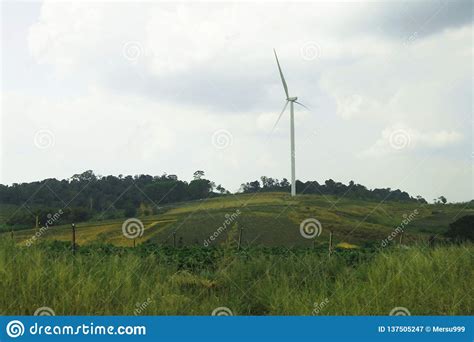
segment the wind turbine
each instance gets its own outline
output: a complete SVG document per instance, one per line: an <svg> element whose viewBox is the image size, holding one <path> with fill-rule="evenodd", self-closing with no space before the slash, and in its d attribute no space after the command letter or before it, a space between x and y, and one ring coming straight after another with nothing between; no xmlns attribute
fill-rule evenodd
<svg viewBox="0 0 474 342"><path fill-rule="evenodd" d="M277 120L272 129L272 131L274 130L290 102L290 140L291 162L291 196L296 196L295 171L295 147L294 124L294 103L301 105L303 107L309 109L304 105L297 101L298 97L290 97L287 84L283 75L281 67L275 50L274 48L274 52L280 75L283 86L286 96L286 101L284 106Z"/></svg>

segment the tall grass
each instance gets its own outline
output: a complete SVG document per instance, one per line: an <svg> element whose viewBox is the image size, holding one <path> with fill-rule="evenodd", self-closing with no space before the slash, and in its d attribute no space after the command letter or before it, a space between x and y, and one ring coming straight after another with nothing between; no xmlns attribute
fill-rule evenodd
<svg viewBox="0 0 474 342"><path fill-rule="evenodd" d="M31 315L37 308L45 306L53 309L57 315L209 315L216 307L228 307L235 315L387 315L393 307L405 307L414 315L461 315L474 313L473 290L474 276L473 245L446 246L429 249L421 246L407 249L394 248L368 254L357 251L348 253L337 252L329 259L325 253L311 250L276 253L269 250L245 250L239 253L232 248L211 250L197 249L166 250L159 247L115 248L99 245L83 248L73 257L66 247L42 244L28 248L16 246L6 238L0 241L0 314L20 314Z"/></svg>

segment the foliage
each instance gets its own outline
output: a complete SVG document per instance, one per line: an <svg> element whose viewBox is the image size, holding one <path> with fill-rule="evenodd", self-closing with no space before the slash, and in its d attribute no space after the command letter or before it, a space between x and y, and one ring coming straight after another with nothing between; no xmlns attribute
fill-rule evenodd
<svg viewBox="0 0 474 342"><path fill-rule="evenodd" d="M407 193L400 190L393 190L386 188L369 190L364 186L350 181L348 185L328 179L324 184L320 184L316 181L311 181L303 182L296 180L296 192L299 194L316 194L342 196L349 198L355 198L365 200L383 201L381 200L416 202L426 204L426 200L420 196L413 198ZM267 192L290 192L290 184L286 178L281 181L269 177L261 176L261 183L257 180L242 184L241 188L244 193Z"/></svg>
<svg viewBox="0 0 474 342"><path fill-rule="evenodd" d="M125 207L124 214L125 217L130 218L136 216L137 211L135 207L130 205Z"/></svg>
<svg viewBox="0 0 474 342"><path fill-rule="evenodd" d="M127 217L133 215L131 207L137 208L144 203L152 203L153 207L148 211L159 210L158 205L218 196L212 192L214 183L203 178L204 172L198 170L194 180L189 183L178 179L175 175L152 176L148 175L125 176L97 176L90 170L81 174L77 174L68 179L61 180L53 179L46 179L42 181L28 183L14 184L10 186L0 185L0 192L1 204L10 204L22 206L26 203L24 210L19 211L8 220L7 225L34 226L37 214L42 225L47 215L56 212L62 208L65 213L62 218L63 223L75 221L87 221L95 215L106 216L111 212L123 211Z"/></svg>
<svg viewBox="0 0 474 342"><path fill-rule="evenodd" d="M339 249L329 258L325 250L305 248L246 248L242 250L217 248L171 248L147 243L132 249L97 243L81 247L73 258L69 243L51 242L38 244L29 248L16 246L7 239L0 239L0 313L4 315L30 315L40 306L49 306L59 315L134 315L138 304L147 302L140 315L209 315L216 307L227 306L236 315L312 315L316 304L324 301L329 303L315 314L322 315L387 315L392 308L399 306L407 307L412 315L470 315L474 306L472 288L474 273L473 244L429 248L422 246L413 246L407 249L400 248L345 250ZM35 267L30 267L33 259Z"/></svg>
<svg viewBox="0 0 474 342"><path fill-rule="evenodd" d="M454 222L449 225L449 229L446 235L456 240L466 241L474 241L474 215L467 215L460 218Z"/></svg>
<svg viewBox="0 0 474 342"><path fill-rule="evenodd" d="M193 173L193 180L189 182L179 180L176 175L151 176L142 174L133 176L98 176L89 170L80 174L76 174L69 179L47 179L37 182L14 184L10 186L0 185L0 196L2 205L8 204L22 206L27 203L22 211L9 218L7 224L11 226L30 226L35 225L37 215L41 223L46 221L46 216L57 211L61 208L66 212L62 219L62 223L86 221L96 216L105 217L117 217L121 212L128 216L132 214L130 207L137 208L142 207L145 203L149 206L146 211L150 214L158 211L162 205L184 201L204 199L223 195L230 193L221 185L215 186L214 182L204 178L205 174L201 169ZM399 190L383 189L369 189L351 181L348 186L330 179L320 185L317 181L296 182L298 194L315 194L341 196L363 200L385 201L387 200L426 203L420 196L413 198L406 193ZM261 182L255 181L242 184L243 193L268 192L289 192L290 184L286 178L281 181L269 177L261 176ZM446 202L445 198L441 196L440 201Z"/></svg>
<svg viewBox="0 0 474 342"><path fill-rule="evenodd" d="M48 224L51 225L49 226L75 222L81 222L89 220L92 216L92 211L86 208L80 207L68 207L61 209L50 207L40 207L30 210L18 210L6 220L6 224L10 226L27 227L32 227L36 225L36 221L38 218L38 227ZM52 223L47 223L53 216L58 218Z"/></svg>
<svg viewBox="0 0 474 342"><path fill-rule="evenodd" d="M433 202L436 204L446 204L447 202L447 201L446 197L442 196L439 197L434 199Z"/></svg>

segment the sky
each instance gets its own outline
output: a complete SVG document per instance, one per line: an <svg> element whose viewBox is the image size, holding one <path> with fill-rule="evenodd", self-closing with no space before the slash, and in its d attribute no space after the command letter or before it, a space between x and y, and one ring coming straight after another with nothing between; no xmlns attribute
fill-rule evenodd
<svg viewBox="0 0 474 342"><path fill-rule="evenodd" d="M473 200L473 136L472 131L473 29L471 1L430 1L332 2L287 3L283 2L150 2L84 1L2 2L1 95L1 184L10 184L53 178L63 179L90 169L99 175L176 174L180 179L191 180L194 170L204 170L208 178L232 191L238 190L241 184L264 176L290 179L289 114L285 113L274 131L271 130L285 102L285 97L272 49L276 48L290 93L310 109L295 106L296 154L296 177L302 181L315 180L321 183L328 179L347 183L351 180L371 188L397 188L429 200L444 194L450 202Z"/></svg>

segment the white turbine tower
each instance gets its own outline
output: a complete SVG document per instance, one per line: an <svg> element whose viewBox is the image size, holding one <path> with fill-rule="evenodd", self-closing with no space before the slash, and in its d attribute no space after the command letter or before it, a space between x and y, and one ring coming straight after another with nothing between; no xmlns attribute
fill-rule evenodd
<svg viewBox="0 0 474 342"><path fill-rule="evenodd" d="M272 129L273 131L281 118L287 107L290 102L290 140L291 162L291 196L296 196L295 171L295 147L294 124L294 103L298 104L306 108L306 106L301 103L297 101L298 97L290 97L287 84L283 75L279 61L275 49L274 52L279 71L286 96L286 101L284 106L277 120Z"/></svg>

